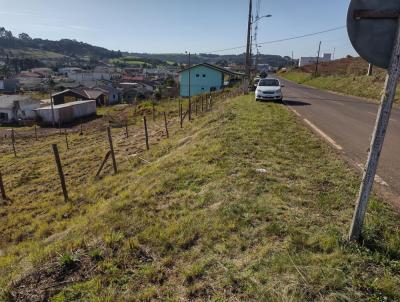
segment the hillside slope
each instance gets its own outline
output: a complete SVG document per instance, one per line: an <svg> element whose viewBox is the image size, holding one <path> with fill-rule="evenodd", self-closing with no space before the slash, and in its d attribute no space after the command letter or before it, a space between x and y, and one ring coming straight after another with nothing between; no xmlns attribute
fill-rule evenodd
<svg viewBox="0 0 400 302"><path fill-rule="evenodd" d="M360 58L347 58L329 62L322 63L319 68L319 76L314 78L315 65L310 65L290 70L288 72L280 73L282 77L300 84L304 84L318 88L333 91L350 95L362 97L378 101L380 100L383 89L386 74L384 70L379 68L374 68L372 76L367 76L368 63ZM399 102L400 98L400 94L398 92L398 97L395 102Z"/></svg>
<svg viewBox="0 0 400 302"><path fill-rule="evenodd" d="M331 149L317 138L280 104L256 103L251 96L219 101L210 113L200 115L180 129L175 118L170 126L170 140L162 134L162 116L149 124L152 133L150 151L144 151L141 119L130 125L131 138L124 138L124 128L113 128L119 173L112 176L109 164L101 180L92 178L107 148L104 131L70 134L70 151L64 148L64 137L56 135L46 140L23 139L17 141L19 157L14 159L10 145L3 141L0 165L12 203L0 207L0 291L3 299L35 301L47 296L51 301L111 301L122 300L145 301L157 300L178 301L186 300L199 301L377 301L400 299L399 259L400 255L399 217L380 201L373 199L368 212L363 246L351 245L344 241L351 219L359 178ZM72 202L66 203L62 200L49 143L59 143ZM106 112L108 117L125 115L132 122L134 109L127 107ZM177 103L161 104L157 109L176 116Z"/></svg>

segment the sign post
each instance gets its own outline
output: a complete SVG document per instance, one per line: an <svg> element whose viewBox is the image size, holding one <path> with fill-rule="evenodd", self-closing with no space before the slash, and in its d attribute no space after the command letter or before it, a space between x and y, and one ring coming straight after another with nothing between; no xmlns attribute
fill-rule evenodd
<svg viewBox="0 0 400 302"><path fill-rule="evenodd" d="M350 6L348 21L348 26L350 38L355 48L363 58L368 59L370 63L384 68L388 68L388 74L386 79L384 95L382 97L371 143L368 159L366 164L353 218L349 235L349 241L359 241L361 234L369 199L372 189L388 125L393 104L395 98L397 85L400 75L400 3L397 1L388 1L388 4L397 5L399 9L382 10L382 5L381 1L371 0L367 1L353 0ZM385 41L381 46L392 47L391 52L385 49L376 57L364 44L371 28L375 28L389 34L386 39L392 39L392 41ZM390 22L378 23L382 20L390 20ZM371 8L362 7L366 5L371 5ZM392 36L393 31L397 34L393 37ZM388 58L387 53L391 53ZM373 48L377 45L371 45ZM395 31L393 28L394 23Z"/></svg>

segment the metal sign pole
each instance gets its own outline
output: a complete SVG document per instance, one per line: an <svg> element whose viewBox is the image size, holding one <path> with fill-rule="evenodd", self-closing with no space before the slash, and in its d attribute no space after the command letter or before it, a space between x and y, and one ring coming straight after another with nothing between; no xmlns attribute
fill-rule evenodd
<svg viewBox="0 0 400 302"><path fill-rule="evenodd" d="M389 69L385 84L385 92L382 98L376 122L368 160L366 165L355 211L349 235L349 241L358 241L360 238L363 225L369 197L372 189L381 152L385 137L396 92L397 83L400 76L400 20L399 18L397 32L394 49L392 55Z"/></svg>

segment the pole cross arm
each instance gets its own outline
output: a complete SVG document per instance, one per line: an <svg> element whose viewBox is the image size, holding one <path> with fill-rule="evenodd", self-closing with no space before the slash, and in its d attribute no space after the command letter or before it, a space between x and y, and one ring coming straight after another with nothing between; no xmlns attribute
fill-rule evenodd
<svg viewBox="0 0 400 302"><path fill-rule="evenodd" d="M400 18L400 10L355 10L354 13L354 19L358 20L365 19L396 19Z"/></svg>

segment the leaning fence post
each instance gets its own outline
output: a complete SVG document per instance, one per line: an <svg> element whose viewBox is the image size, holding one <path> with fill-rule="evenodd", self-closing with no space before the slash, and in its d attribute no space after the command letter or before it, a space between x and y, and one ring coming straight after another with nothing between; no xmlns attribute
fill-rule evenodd
<svg viewBox="0 0 400 302"><path fill-rule="evenodd" d="M113 144L111 132L111 128L109 127L107 127L107 131L109 144L112 158L114 173L116 174L118 172L117 165L115 157L114 149Z"/></svg>
<svg viewBox="0 0 400 302"><path fill-rule="evenodd" d="M0 190L1 196L3 200L7 200L9 198L7 198L4 186L2 175L1 171L0 173Z"/></svg>
<svg viewBox="0 0 400 302"><path fill-rule="evenodd" d="M168 124L167 119L166 113L164 111L164 117L165 129L167 138L169 138Z"/></svg>
<svg viewBox="0 0 400 302"><path fill-rule="evenodd" d="M17 157L16 149L15 144L15 133L13 128L11 131L11 136L13 151L15 157Z"/></svg>
<svg viewBox="0 0 400 302"><path fill-rule="evenodd" d="M53 144L52 147L55 158L56 163L60 180L64 197L65 202L67 202L69 200L66 186L65 179L64 175L60 158L58 149L57 144Z"/></svg>
<svg viewBox="0 0 400 302"><path fill-rule="evenodd" d="M149 146L148 129L147 126L147 121L146 116L143 116L144 127L145 137L146 149L148 150L150 149Z"/></svg>

